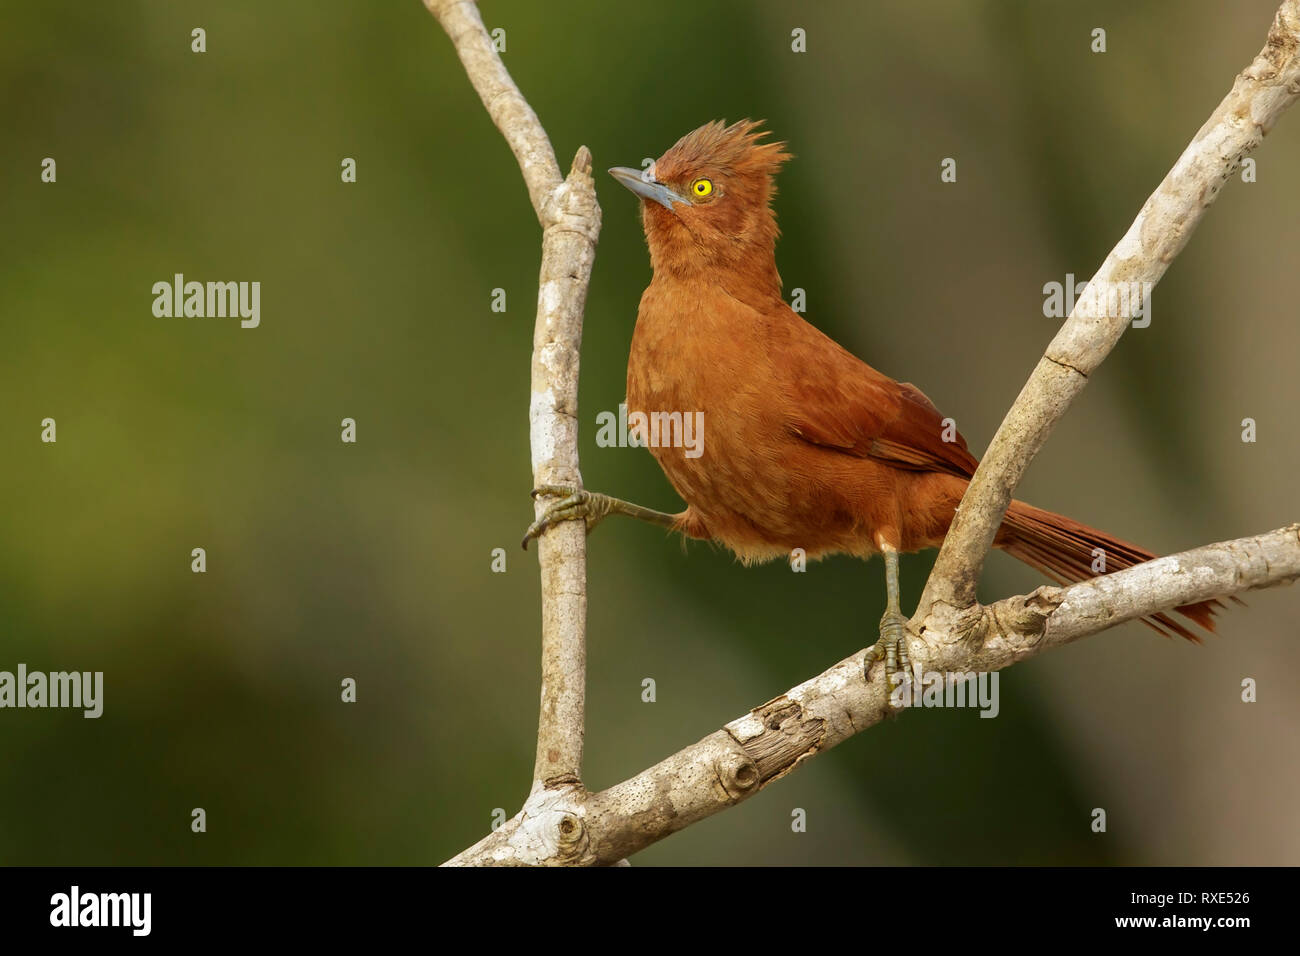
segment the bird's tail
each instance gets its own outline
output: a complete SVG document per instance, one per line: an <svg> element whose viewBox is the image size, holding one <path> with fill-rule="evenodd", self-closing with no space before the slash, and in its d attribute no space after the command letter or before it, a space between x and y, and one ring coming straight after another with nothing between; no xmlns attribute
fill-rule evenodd
<svg viewBox="0 0 1300 956"><path fill-rule="evenodd" d="M1106 573L1122 570L1156 558L1151 552L1061 515L1034 507L1018 500L1013 500L998 535L996 546L1060 584L1076 583ZM1225 607L1218 599L1176 607L1178 613L1208 631L1214 632L1213 614ZM1196 643L1202 641L1200 636L1166 614L1160 613L1143 618L1142 622L1165 636L1176 634ZM1104 566L1099 559L1104 554ZM1093 567L1104 568L1101 573Z"/></svg>

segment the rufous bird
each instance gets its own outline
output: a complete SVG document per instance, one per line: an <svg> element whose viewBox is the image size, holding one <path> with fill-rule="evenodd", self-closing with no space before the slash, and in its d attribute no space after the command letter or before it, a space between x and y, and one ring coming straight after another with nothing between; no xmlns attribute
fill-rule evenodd
<svg viewBox="0 0 1300 956"><path fill-rule="evenodd" d="M695 455L680 442L650 442L650 450L687 507L675 515L568 486L541 486L533 494L562 496L529 528L523 545L557 521L584 518L589 529L608 514L625 514L728 547L745 565L790 555L801 548L810 559L840 553L866 558L881 553L886 567L887 609L865 666L884 658L887 675L908 662L905 618L899 606L898 554L940 546L978 463L964 440L918 387L896 381L856 357L796 313L785 301L775 259L778 226L771 203L777 171L790 157L783 142L763 142L768 133L747 119L732 125L712 122L686 135L645 171L614 167L609 173L638 197L654 276L641 298L629 359L626 392L629 422L639 421L641 444L647 444L645 423L653 412L702 413L704 442ZM1092 578L1095 549L1102 549L1108 573L1154 559L1153 553L1071 519L1016 500L1011 503L994 545L1062 584ZM1216 600L1176 608L1185 617L1212 632ZM1159 632L1199 640L1195 633L1162 612L1142 620Z"/></svg>

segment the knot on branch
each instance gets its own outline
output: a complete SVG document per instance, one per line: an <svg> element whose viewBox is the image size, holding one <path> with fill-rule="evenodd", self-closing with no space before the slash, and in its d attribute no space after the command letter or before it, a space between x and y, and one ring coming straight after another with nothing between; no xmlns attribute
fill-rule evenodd
<svg viewBox="0 0 1300 956"><path fill-rule="evenodd" d="M719 760L715 768L721 787L730 799L738 801L752 793L761 781L761 773L755 762L744 752L730 751Z"/></svg>
<svg viewBox="0 0 1300 956"><path fill-rule="evenodd" d="M588 831L580 816L571 812L561 812L555 822L556 840L556 859L561 862L572 861L584 855L588 842Z"/></svg>
<svg viewBox="0 0 1300 956"><path fill-rule="evenodd" d="M986 637L997 636L1022 643L1035 644L1045 634L1048 620L1060 605L1063 599L1063 592L1059 587L1043 586L1025 596L1006 599L987 608L990 630Z"/></svg>
<svg viewBox="0 0 1300 956"><path fill-rule="evenodd" d="M583 819L586 793L579 784L559 789L536 788L525 803L518 817L518 826L510 841L515 848L521 862L532 864L545 863L571 864L586 855L589 843L589 831Z"/></svg>
<svg viewBox="0 0 1300 956"><path fill-rule="evenodd" d="M567 177L545 199L542 210L543 232L560 231L574 232L595 245L601 226L601 211L596 198L594 182L592 175L592 156L587 147L581 146L577 153Z"/></svg>

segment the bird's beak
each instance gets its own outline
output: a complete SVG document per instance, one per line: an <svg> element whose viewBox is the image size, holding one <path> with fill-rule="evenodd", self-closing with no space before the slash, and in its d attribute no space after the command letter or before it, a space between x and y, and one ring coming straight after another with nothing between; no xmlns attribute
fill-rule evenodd
<svg viewBox="0 0 1300 956"><path fill-rule="evenodd" d="M614 167L607 170L616 180L641 198L658 202L671 212L674 202L690 205L690 201L663 184L651 179L647 179L642 170L625 167Z"/></svg>

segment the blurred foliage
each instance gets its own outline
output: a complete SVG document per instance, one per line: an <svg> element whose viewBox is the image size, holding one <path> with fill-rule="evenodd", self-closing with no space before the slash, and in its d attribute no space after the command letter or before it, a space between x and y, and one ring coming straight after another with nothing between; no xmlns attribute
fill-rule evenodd
<svg viewBox="0 0 1300 956"><path fill-rule="evenodd" d="M430 864L482 836L497 806L513 814L529 789L538 682L536 559L516 547L530 514L527 405L539 233L516 168L437 25L419 3L72 2L8 5L0 46L0 398L0 668L103 670L106 713L0 710L0 863ZM711 118L764 117L797 156L781 179L779 264L787 286L808 289L809 319L888 373L919 383L981 450L1056 325L1042 316L1042 283L1090 274L1265 36L1271 2L891 2L620 4L484 0L484 20L507 31L506 64L547 127L564 167L583 143L602 166L639 164ZM1204 698L1209 662L1259 668L1295 631L1295 596L1281 595L1203 652L1162 644L1135 626L1003 674L1001 717L982 721L972 711L911 713L827 753L755 799L644 852L637 863L1040 863L1263 862L1289 852L1266 834L1291 823L1269 749L1294 738L1295 712L1262 706L1250 732L1265 756L1244 769L1237 816L1257 821L1223 861L1203 840L1216 823L1185 802L1188 748L1235 747L1243 731L1216 720L1196 743L1144 742L1096 723L1101 712L1132 728L1178 727L1172 686ZM1230 188L1157 294L1153 328L1128 335L1026 481L1024 496L1168 552L1294 521L1297 424L1273 410L1294 393L1296 305L1285 289L1296 243L1298 117L1288 117L1260 151L1260 183ZM839 557L797 576L781 565L745 570L722 551L615 520L591 539L587 784L599 788L633 773L872 641L883 604L882 567ZM631 197L601 176L604 228L585 317L581 448L587 485L656 507L677 509L672 490L644 450L595 447L595 415L621 402L633 318L650 270ZM262 323L153 317L150 287L172 277L262 282ZM984 582L990 596L1036 586L1034 574L995 557ZM903 561L906 606L918 597L932 554ZM1259 447L1239 443L1241 416L1261 418ZM1204 714L1232 706L1239 667ZM1112 833L1089 832L1095 806L1112 808ZM938 161L958 158L958 184L939 184ZM358 680L359 703L338 702L343 677ZM341 418L357 419L358 444L339 442ZM190 833L190 808L207 809L208 833ZM208 573L190 573L190 550L207 548ZM58 420L58 444L38 441L44 417ZM342 157L357 159L358 183L340 183ZM808 833L790 832L791 808L808 810ZM1088 51L1096 25L1108 28L1108 52ZM808 30L808 53L790 52L792 28ZM45 156L57 159L57 184L39 182ZM495 547L507 549L508 573L489 572ZM190 30L207 30L207 53L190 52ZM656 678L658 702L641 703L642 678ZM507 290L507 312L489 310L494 288Z"/></svg>

